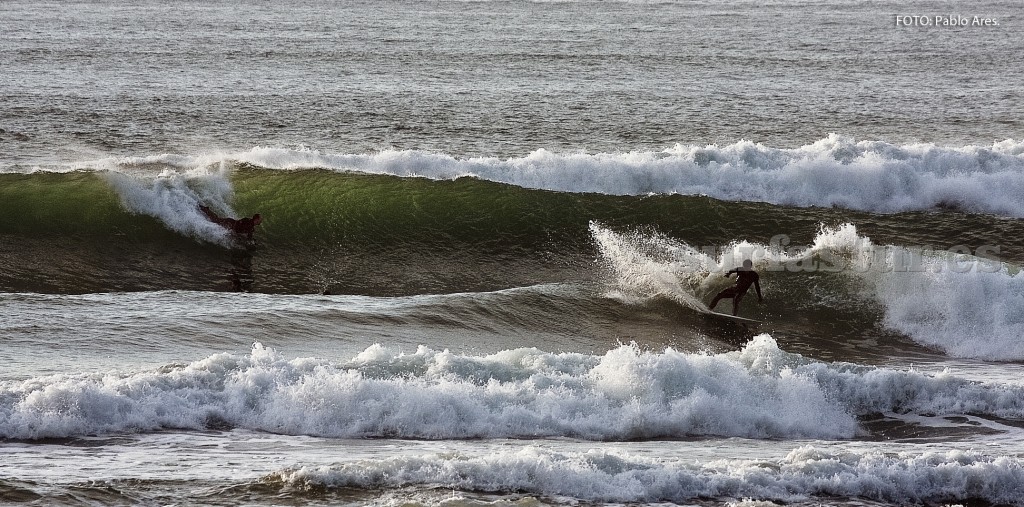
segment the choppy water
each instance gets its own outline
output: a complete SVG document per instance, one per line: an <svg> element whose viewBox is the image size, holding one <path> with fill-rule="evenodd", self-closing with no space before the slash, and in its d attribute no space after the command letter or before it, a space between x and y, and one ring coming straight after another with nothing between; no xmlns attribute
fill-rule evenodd
<svg viewBox="0 0 1024 507"><path fill-rule="evenodd" d="M10 0L0 8L0 502L38 504L353 504L539 505L637 503L768 505L1019 504L1024 496L1023 274L1024 160L1021 15L1015 2L937 3L819 2L104 2L58 3ZM713 295L731 283L720 275L750 257L760 273L765 302L748 295L739 313L764 323L747 327L700 314ZM253 242L240 242L199 212L201 203L228 217L263 215ZM997 19L993 26L901 26L897 14Z"/></svg>

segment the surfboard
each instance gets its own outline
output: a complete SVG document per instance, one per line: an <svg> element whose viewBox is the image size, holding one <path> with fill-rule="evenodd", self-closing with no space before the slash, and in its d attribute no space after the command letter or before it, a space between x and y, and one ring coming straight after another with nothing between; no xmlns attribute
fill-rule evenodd
<svg viewBox="0 0 1024 507"><path fill-rule="evenodd" d="M703 311L699 313L707 316L729 320L741 323L752 323L757 324L762 323L762 321L741 317L731 315L712 311Z"/></svg>

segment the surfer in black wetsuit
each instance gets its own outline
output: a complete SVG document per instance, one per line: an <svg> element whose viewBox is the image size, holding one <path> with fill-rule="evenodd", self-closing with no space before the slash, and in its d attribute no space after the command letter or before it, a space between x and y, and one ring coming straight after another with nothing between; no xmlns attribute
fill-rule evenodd
<svg viewBox="0 0 1024 507"><path fill-rule="evenodd" d="M210 221L222 226L240 237L251 240L256 226L262 222L262 218L260 214L256 214L249 218L236 219L218 216L207 206L200 205L199 208Z"/></svg>
<svg viewBox="0 0 1024 507"><path fill-rule="evenodd" d="M709 307L712 311L719 301L724 298L733 298L733 310L732 315L736 316L741 299L749 289L752 284L755 287L759 301L762 302L763 300L759 283L759 276L752 268L752 261L748 259L743 261L743 266L729 271L724 276L728 278L732 273L737 273L737 279L735 285L719 292L710 303Z"/></svg>
<svg viewBox="0 0 1024 507"><path fill-rule="evenodd" d="M261 214L256 214L250 218L237 219L219 216L206 206L200 205L199 210L205 215L207 219L233 233L235 239L230 246L230 258L231 268L227 277L231 284L233 292L249 292L254 282L253 265L253 236L255 227L262 222Z"/></svg>

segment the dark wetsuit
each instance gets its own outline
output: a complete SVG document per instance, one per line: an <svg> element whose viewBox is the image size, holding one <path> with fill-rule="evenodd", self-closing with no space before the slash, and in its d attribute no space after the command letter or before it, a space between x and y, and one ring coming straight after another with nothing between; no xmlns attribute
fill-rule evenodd
<svg viewBox="0 0 1024 507"><path fill-rule="evenodd" d="M738 268L731 271L737 273L737 279L734 286L719 293L725 297L732 297L736 299L742 298L749 289L751 285L757 284L756 290L760 296L759 275L753 271L745 271Z"/></svg>
<svg viewBox="0 0 1024 507"><path fill-rule="evenodd" d="M251 238L254 232L256 224L254 219L246 217L235 221L231 228L232 231L236 234L245 236Z"/></svg>
<svg viewBox="0 0 1024 507"><path fill-rule="evenodd" d="M199 208L210 221L219 225L231 231L237 235L251 239L255 230L255 226L262 222L259 214L255 215L251 218L236 219L218 216L206 206L200 206Z"/></svg>
<svg viewBox="0 0 1024 507"><path fill-rule="evenodd" d="M755 287L759 300L763 299L759 283L759 275L751 269L747 268L738 268L728 271L726 276L733 273L737 273L737 279L734 286L725 289L718 293L712 301L709 307L712 311L720 299L729 298L733 299L733 315L736 315L740 301L749 289L752 284Z"/></svg>

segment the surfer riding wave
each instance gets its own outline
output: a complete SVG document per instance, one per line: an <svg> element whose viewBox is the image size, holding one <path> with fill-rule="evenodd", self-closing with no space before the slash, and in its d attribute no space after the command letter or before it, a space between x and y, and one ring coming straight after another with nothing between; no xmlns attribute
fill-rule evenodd
<svg viewBox="0 0 1024 507"><path fill-rule="evenodd" d="M759 283L759 275L752 268L752 261L748 259L743 261L742 267L728 271L724 276L728 278L733 273L737 273L737 279L735 285L719 292L710 303L709 308L712 312L720 300L726 298L731 298L733 301L733 308L732 315L737 316L739 305L743 297L749 289L752 284L755 287L759 303L763 301L761 290Z"/></svg>

